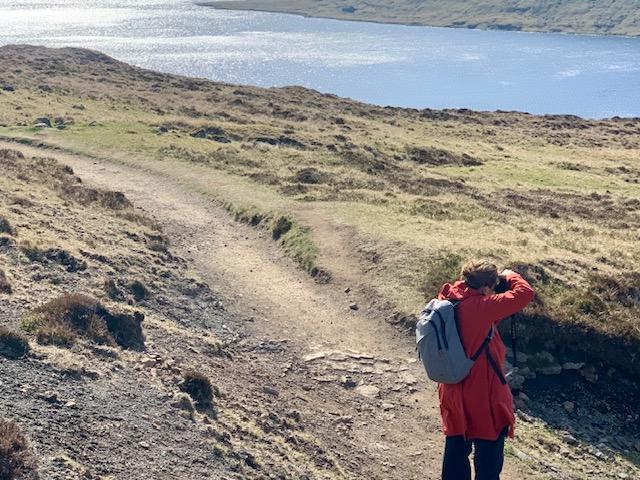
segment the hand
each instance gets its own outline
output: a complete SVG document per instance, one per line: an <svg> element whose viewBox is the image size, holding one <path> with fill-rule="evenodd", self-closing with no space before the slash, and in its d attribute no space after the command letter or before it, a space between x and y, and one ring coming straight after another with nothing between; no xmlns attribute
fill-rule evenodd
<svg viewBox="0 0 640 480"><path fill-rule="evenodd" d="M515 271L508 269L506 269L502 271L500 275L502 277L506 277L514 274L517 272L513 272Z"/></svg>

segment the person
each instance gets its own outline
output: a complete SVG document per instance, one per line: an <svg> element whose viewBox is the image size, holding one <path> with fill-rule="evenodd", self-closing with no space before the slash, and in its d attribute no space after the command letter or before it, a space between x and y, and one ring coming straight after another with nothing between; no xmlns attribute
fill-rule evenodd
<svg viewBox="0 0 640 480"><path fill-rule="evenodd" d="M446 438L443 457L442 480L471 480L471 469L469 458L474 447L475 480L498 480L503 467L505 436L513 437L515 419L511 392L503 374L506 348L496 328L485 352L478 357L469 374L462 382L455 384L439 384L438 389L443 432ZM459 334L466 353L469 358L480 348L490 332L491 326L523 309L534 297L534 290L518 273L505 269L499 276L497 266L487 261L469 261L462 269L461 280L443 285L437 298L457 301L457 314ZM501 278L507 283L507 291L499 294L494 292Z"/></svg>

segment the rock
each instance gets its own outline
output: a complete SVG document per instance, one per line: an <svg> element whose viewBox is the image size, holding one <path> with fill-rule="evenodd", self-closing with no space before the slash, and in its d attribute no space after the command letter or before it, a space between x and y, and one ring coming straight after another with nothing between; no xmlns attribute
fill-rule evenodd
<svg viewBox="0 0 640 480"><path fill-rule="evenodd" d="M360 395L371 399L379 397L380 393L380 389L378 387L371 385L361 385L356 387L355 391Z"/></svg>
<svg viewBox="0 0 640 480"><path fill-rule="evenodd" d="M529 367L536 371L542 368L552 366L556 364L555 359L552 354L546 351L541 351L532 356L528 359L528 363Z"/></svg>
<svg viewBox="0 0 640 480"><path fill-rule="evenodd" d="M350 389L354 388L358 385L357 384L353 379L352 377L347 375L348 376L345 376L341 377L341 385L345 388Z"/></svg>
<svg viewBox="0 0 640 480"><path fill-rule="evenodd" d="M598 379L598 375L596 369L592 366L586 366L580 370L580 375L587 381L591 383L597 383Z"/></svg>
<svg viewBox="0 0 640 480"><path fill-rule="evenodd" d="M65 407L70 408L75 408L77 407L77 403L75 400L71 399L65 403Z"/></svg>
<svg viewBox="0 0 640 480"><path fill-rule="evenodd" d="M408 372L401 372L398 376L397 380L407 385L414 385L417 383L417 379L415 376Z"/></svg>
<svg viewBox="0 0 640 480"><path fill-rule="evenodd" d="M522 392L519 393L519 397L522 401L526 402L530 401L530 399L526 393Z"/></svg>
<svg viewBox="0 0 640 480"><path fill-rule="evenodd" d="M12 85L7 84L2 87L3 92L4 91L10 92L14 92L15 91L15 87Z"/></svg>
<svg viewBox="0 0 640 480"><path fill-rule="evenodd" d="M566 412L570 414L574 413L575 409L575 405L573 402L569 401L565 401L563 404L563 407Z"/></svg>
<svg viewBox="0 0 640 480"><path fill-rule="evenodd" d="M277 397L278 395L279 397L279 392L276 388L268 386L263 386L263 392Z"/></svg>
<svg viewBox="0 0 640 480"><path fill-rule="evenodd" d="M350 287L346 287L344 290L344 293L348 293L347 294L351 292L351 288Z"/></svg>
<svg viewBox="0 0 640 480"><path fill-rule="evenodd" d="M523 376L524 378L528 380L535 379L537 375L528 367L523 367L518 369L518 374Z"/></svg>
<svg viewBox="0 0 640 480"><path fill-rule="evenodd" d="M76 104L72 105L73 110L74 109L80 110L84 110L87 108L82 104Z"/></svg>
<svg viewBox="0 0 640 480"><path fill-rule="evenodd" d="M583 368L585 364L584 363L584 362L577 363L571 362L567 362L562 365L563 370L579 370Z"/></svg>
<svg viewBox="0 0 640 480"><path fill-rule="evenodd" d="M341 9L343 13L347 13L351 14L356 12L357 9L353 6L346 6Z"/></svg>
<svg viewBox="0 0 640 480"><path fill-rule="evenodd" d="M384 402L381 406L384 411L388 411L394 409L395 407L395 405L393 404Z"/></svg>
<svg viewBox="0 0 640 480"><path fill-rule="evenodd" d="M519 374L520 373L511 373L513 374L507 376L507 379L510 386L512 390L518 390L522 388L525 382L525 378L524 376Z"/></svg>
<svg viewBox="0 0 640 480"><path fill-rule="evenodd" d="M307 355L303 357L303 361L306 362L311 362L317 360L319 360L325 358L326 354L325 352L316 352Z"/></svg>
<svg viewBox="0 0 640 480"><path fill-rule="evenodd" d="M516 448L517 447L512 447L512 449L514 456L518 458L520 460L527 463L531 463L533 459L532 458L532 457Z"/></svg>
<svg viewBox="0 0 640 480"><path fill-rule="evenodd" d="M87 125L90 127L96 127L98 125L96 121L92 121Z"/></svg>
<svg viewBox="0 0 640 480"><path fill-rule="evenodd" d="M513 401L515 407L517 411L523 410L527 408L525 401L518 396L519 397L515 397Z"/></svg>
<svg viewBox="0 0 640 480"><path fill-rule="evenodd" d="M192 399L188 394L181 392L175 394L171 401L170 405L175 408L186 411L191 412L195 410Z"/></svg>
<svg viewBox="0 0 640 480"><path fill-rule="evenodd" d="M40 117L36 119L35 124L45 124L47 128L52 126L51 121L48 117Z"/></svg>
<svg viewBox="0 0 640 480"><path fill-rule="evenodd" d="M157 362L155 359L151 358L148 358L141 361L141 365L145 368L151 368L156 366Z"/></svg>
<svg viewBox="0 0 640 480"><path fill-rule="evenodd" d="M546 375L557 375L561 373L562 371L562 366L555 364L557 365L546 366L548 367L543 367L538 370L541 374Z"/></svg>
<svg viewBox="0 0 640 480"><path fill-rule="evenodd" d="M139 442L140 447L144 448L145 449L149 449L150 447L149 443L146 442L146 441L143 441Z"/></svg>
<svg viewBox="0 0 640 480"><path fill-rule="evenodd" d="M575 437L568 433L563 433L561 436L562 440L566 443L570 445L575 446L579 443Z"/></svg>
<svg viewBox="0 0 640 480"><path fill-rule="evenodd" d="M61 402L60 401L58 392L52 390L48 390L43 393L44 394L39 394L38 397L52 404Z"/></svg>
<svg viewBox="0 0 640 480"><path fill-rule="evenodd" d="M49 126L44 123L36 123L35 125L34 123L34 128L49 128Z"/></svg>
<svg viewBox="0 0 640 480"><path fill-rule="evenodd" d="M349 305L349 307L350 309L355 311L359 309L359 305L358 307L357 303L354 302Z"/></svg>

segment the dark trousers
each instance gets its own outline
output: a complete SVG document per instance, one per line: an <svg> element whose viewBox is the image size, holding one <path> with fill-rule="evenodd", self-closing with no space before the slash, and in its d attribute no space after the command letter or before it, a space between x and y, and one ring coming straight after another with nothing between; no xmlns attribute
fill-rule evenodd
<svg viewBox="0 0 640 480"><path fill-rule="evenodd" d="M504 440L509 429L505 429L495 441L479 440L465 440L463 436L456 436L446 437L443 463L442 480L471 480L471 469L469 458L473 447L474 451L475 480L499 480L504 460Z"/></svg>

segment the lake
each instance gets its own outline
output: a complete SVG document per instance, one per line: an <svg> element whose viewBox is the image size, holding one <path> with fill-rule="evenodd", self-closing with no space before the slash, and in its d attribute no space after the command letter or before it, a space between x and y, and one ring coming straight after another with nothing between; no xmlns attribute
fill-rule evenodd
<svg viewBox="0 0 640 480"><path fill-rule="evenodd" d="M299 16L254 12L224 11L196 5L189 0L93 0L3 0L0 4L0 44L25 43L54 47L71 46L97 49L125 62L160 71L235 83L265 86L301 85L374 104L421 108L469 108L477 110L519 110L534 113L569 113L592 118L619 116L640 116L640 38L630 38L488 31L404 26L305 18Z"/></svg>

